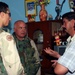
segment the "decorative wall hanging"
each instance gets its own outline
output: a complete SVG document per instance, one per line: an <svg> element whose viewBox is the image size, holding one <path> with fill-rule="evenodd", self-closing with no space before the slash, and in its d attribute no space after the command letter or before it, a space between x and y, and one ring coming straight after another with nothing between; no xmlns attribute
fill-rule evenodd
<svg viewBox="0 0 75 75"><path fill-rule="evenodd" d="M25 13L27 18L28 16L28 22L35 21L35 17L37 14L36 7L35 0L25 0Z"/></svg>
<svg viewBox="0 0 75 75"><path fill-rule="evenodd" d="M66 0L63 0L62 4L59 4L59 0L56 0L56 5L55 10L57 14L55 18L56 20L61 19L61 15L60 14L62 10L63 4L64 4Z"/></svg>

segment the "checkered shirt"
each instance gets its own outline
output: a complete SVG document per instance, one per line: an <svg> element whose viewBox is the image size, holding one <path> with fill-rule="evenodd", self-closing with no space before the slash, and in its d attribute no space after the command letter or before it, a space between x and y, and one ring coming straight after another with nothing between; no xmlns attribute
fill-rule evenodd
<svg viewBox="0 0 75 75"><path fill-rule="evenodd" d="M58 63L66 67L66 69L67 67L69 71L68 72L66 75L75 75L75 34L72 38L70 36L68 39L67 38L68 44L64 53L58 60Z"/></svg>

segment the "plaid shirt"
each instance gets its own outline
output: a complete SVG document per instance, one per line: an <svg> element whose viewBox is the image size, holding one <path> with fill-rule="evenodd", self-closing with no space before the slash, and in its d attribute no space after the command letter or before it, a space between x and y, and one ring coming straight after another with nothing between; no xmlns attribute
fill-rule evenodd
<svg viewBox="0 0 75 75"><path fill-rule="evenodd" d="M67 67L69 71L68 72L66 75L75 75L75 34L71 39L71 36L67 39L68 43L65 51L63 55L58 59L58 63L66 67L66 69Z"/></svg>

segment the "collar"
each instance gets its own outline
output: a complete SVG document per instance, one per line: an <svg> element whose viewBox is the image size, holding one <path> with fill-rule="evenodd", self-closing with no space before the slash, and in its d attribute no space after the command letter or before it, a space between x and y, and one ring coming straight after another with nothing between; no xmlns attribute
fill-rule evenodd
<svg viewBox="0 0 75 75"><path fill-rule="evenodd" d="M75 40L75 33L73 37L69 36L67 40L67 42L70 42Z"/></svg>

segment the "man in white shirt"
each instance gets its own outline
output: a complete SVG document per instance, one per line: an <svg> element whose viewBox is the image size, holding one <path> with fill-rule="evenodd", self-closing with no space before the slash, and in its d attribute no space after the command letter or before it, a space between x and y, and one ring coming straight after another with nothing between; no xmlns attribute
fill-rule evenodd
<svg viewBox="0 0 75 75"><path fill-rule="evenodd" d="M65 13L62 17L63 23L62 27L66 29L64 30L71 36L67 39L68 43L66 49L63 55L61 56L56 52L50 49L51 48L47 48L46 47L45 52L54 57L58 58L58 60L53 60L50 62L54 62L52 66L54 67L54 72L58 75L75 75L75 12L67 12L69 13Z"/></svg>

